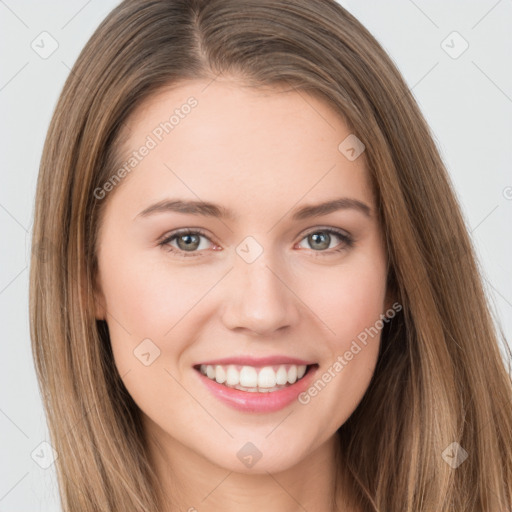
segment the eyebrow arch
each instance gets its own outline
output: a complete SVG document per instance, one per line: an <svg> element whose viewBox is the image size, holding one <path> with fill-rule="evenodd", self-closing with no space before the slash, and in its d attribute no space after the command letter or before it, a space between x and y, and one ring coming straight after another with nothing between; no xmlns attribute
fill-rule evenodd
<svg viewBox="0 0 512 512"><path fill-rule="evenodd" d="M189 200L165 199L148 207L139 213L135 218L142 217L147 217L155 213L170 212L175 212L179 213L213 217L234 221L237 217L233 212L223 206L209 202ZM371 208L365 203L356 199L342 197L318 204L303 206L293 212L292 220L300 220L325 215L340 210L353 209L363 214L368 217L371 217Z"/></svg>

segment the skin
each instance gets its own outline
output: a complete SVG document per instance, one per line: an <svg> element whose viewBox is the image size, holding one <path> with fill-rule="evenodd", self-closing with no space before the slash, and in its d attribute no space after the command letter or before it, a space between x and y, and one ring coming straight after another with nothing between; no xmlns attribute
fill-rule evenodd
<svg viewBox="0 0 512 512"><path fill-rule="evenodd" d="M220 402L203 386L193 365L210 359L243 355L254 356L285 355L318 362L320 375L348 350L357 335L376 322L391 304L386 292L386 254L363 154L351 162L337 148L350 133L342 119L326 103L308 94L282 89L250 89L231 79L211 82L192 81L159 92L138 108L130 118L122 150L126 158L144 143L149 133L193 95L199 104L166 136L108 196L99 236L96 317L108 323L116 366L128 391L141 409L144 427L150 443L150 455L167 495L172 496L180 510L223 511L295 510L332 511L331 498L334 492L336 431L350 416L366 392L377 362L380 332L306 406L295 401L285 409L270 413L240 412ZM167 211L138 217L143 209L166 198L210 201L232 209L237 217L232 220ZM370 217L354 209L344 209L308 219L291 220L294 209L340 197L355 198L371 207ZM207 233L192 256L182 257L157 244L164 236L179 228L201 228ZM320 248L306 236L327 227L341 230L355 239L351 248L333 234L326 249ZM137 345L149 337L161 353L148 367L133 356ZM236 247L249 235L264 249L261 255L250 264L237 254ZM263 455L251 469L242 464L236 454L250 440ZM177 239L167 244L188 255Z"/></svg>

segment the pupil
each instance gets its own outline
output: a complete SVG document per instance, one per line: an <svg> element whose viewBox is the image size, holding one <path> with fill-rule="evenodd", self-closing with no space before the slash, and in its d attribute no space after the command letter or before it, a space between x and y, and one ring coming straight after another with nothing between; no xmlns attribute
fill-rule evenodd
<svg viewBox="0 0 512 512"><path fill-rule="evenodd" d="M313 242L313 246L317 243L319 242L321 246L316 248L324 249L329 247L329 242L330 236L326 233L322 232L318 232L321 234L319 236L317 233L310 235L310 236ZM320 240L320 242L319 241L322 237L323 238L323 242Z"/></svg>
<svg viewBox="0 0 512 512"><path fill-rule="evenodd" d="M185 234L187 235L181 235L178 239L178 245L179 245L181 249L188 250L192 250L197 248L199 241L199 237L196 235ZM181 241L182 243L186 238L187 242L182 246Z"/></svg>

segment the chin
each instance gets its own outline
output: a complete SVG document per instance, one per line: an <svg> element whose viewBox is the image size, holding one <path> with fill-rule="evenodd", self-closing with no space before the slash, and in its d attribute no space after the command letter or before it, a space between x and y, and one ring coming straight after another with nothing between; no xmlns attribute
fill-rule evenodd
<svg viewBox="0 0 512 512"><path fill-rule="evenodd" d="M216 465L233 472L245 474L259 474L276 473L288 470L301 462L306 455L303 439L298 439L296 443L290 442L290 438L285 439L276 436L274 440L265 440L263 435L260 441L254 436L245 438L242 442L238 436L235 440L231 440L222 447L216 445L214 449L208 453L202 454Z"/></svg>

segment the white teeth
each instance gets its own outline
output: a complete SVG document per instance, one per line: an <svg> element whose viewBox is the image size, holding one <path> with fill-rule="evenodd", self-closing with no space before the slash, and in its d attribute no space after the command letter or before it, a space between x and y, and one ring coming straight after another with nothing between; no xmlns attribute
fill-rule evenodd
<svg viewBox="0 0 512 512"><path fill-rule="evenodd" d="M297 367L293 365L292 365L288 371L288 381L290 384L294 384L296 382L297 378Z"/></svg>
<svg viewBox="0 0 512 512"><path fill-rule="evenodd" d="M286 368L284 366L280 366L277 372L276 377L276 384L279 385L284 385L287 383L288 377Z"/></svg>
<svg viewBox="0 0 512 512"><path fill-rule="evenodd" d="M243 366L240 372L239 377L239 384L244 387L252 388L257 386L258 382L258 375L254 367L247 366Z"/></svg>
<svg viewBox="0 0 512 512"><path fill-rule="evenodd" d="M260 370L258 377L258 387L263 388L271 388L275 386L277 378L276 375L272 367L265 367Z"/></svg>
<svg viewBox="0 0 512 512"><path fill-rule="evenodd" d="M229 366L227 370L227 379L226 383L231 386L233 386L239 384L239 373L237 369L233 366Z"/></svg>
<svg viewBox="0 0 512 512"><path fill-rule="evenodd" d="M215 381L220 384L250 392L272 392L294 383L305 375L307 369L306 365L292 365L267 366L260 368L250 366L222 365L201 365L200 370L202 374Z"/></svg>
<svg viewBox="0 0 512 512"><path fill-rule="evenodd" d="M219 365L218 364L215 368L215 380L219 383L221 384L225 382L226 380L226 373L223 367Z"/></svg>

